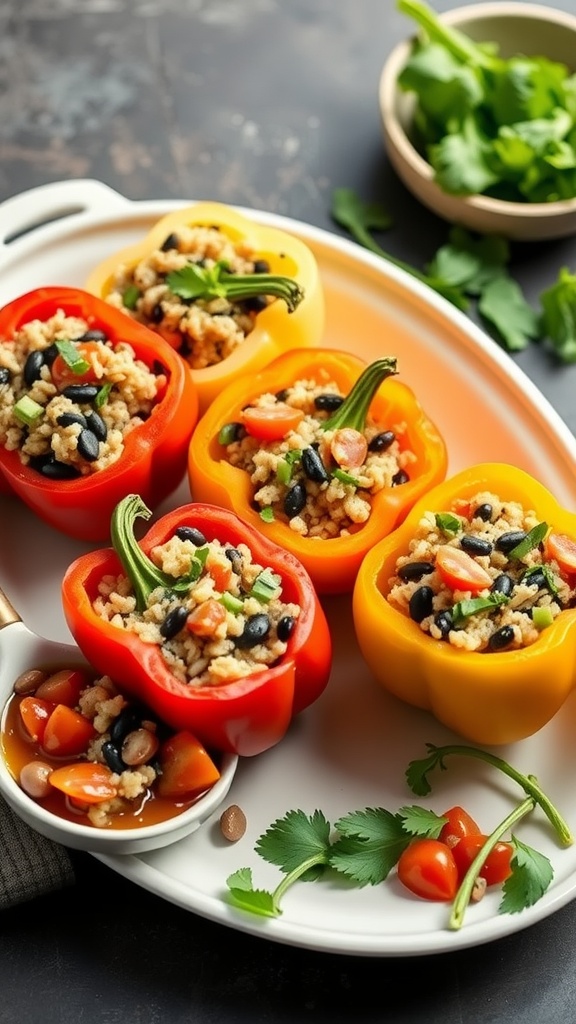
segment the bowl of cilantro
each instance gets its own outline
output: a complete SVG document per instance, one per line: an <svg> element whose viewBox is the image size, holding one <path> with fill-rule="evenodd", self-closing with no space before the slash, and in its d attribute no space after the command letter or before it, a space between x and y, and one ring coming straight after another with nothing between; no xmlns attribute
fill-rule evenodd
<svg viewBox="0 0 576 1024"><path fill-rule="evenodd" d="M390 162L403 182L422 203L446 220L483 234L496 234L514 240L531 241L576 235L576 15L540 5L515 2L487 2L454 9L439 16L421 0L397 0L398 10L417 22L417 34L393 48L381 72L379 96L385 143Z"/></svg>

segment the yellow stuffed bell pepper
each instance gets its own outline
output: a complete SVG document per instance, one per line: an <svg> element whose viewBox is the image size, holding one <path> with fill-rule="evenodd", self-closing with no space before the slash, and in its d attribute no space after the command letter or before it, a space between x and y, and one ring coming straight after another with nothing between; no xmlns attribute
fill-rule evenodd
<svg viewBox="0 0 576 1024"><path fill-rule="evenodd" d="M576 684L576 516L560 506L550 492L528 474L508 464L488 463L474 466L439 484L417 502L400 528L365 555L353 591L353 618L360 650L375 679L384 689L414 706L431 711L436 718L465 739L484 746L513 743L536 733L557 713Z"/></svg>
<svg viewBox="0 0 576 1024"><path fill-rule="evenodd" d="M188 361L199 398L202 413L225 385L242 374L256 373L286 350L318 345L324 328L324 301L317 263L313 253L303 241L286 232L256 223L224 204L205 202L164 215L141 241L109 256L92 271L84 287L164 337Z"/></svg>

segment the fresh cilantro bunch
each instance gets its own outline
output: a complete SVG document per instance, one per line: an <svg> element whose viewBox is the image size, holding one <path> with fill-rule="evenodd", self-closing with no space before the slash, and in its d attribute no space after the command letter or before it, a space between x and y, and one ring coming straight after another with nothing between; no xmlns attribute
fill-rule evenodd
<svg viewBox="0 0 576 1024"><path fill-rule="evenodd" d="M443 23L432 9L420 0L398 0L398 10L414 19L423 31L398 79L399 87L416 95L415 125L423 152L434 171L436 183L446 192L457 195L484 194L503 200L534 203L549 202L576 197L576 76L564 65L542 56L517 55L504 60L493 43L476 44L460 31Z"/></svg>
<svg viewBox="0 0 576 1024"><path fill-rule="evenodd" d="M254 888L251 868L242 868L227 878L230 902L239 909L265 917L278 917L282 912L281 902L286 892L296 881L317 881L332 872L361 887L383 883L396 865L402 853L415 838L438 838L447 819L424 807L408 804L394 813L382 807L366 808L348 813L336 821L333 829L320 809L309 816L302 810L291 810L282 818L275 821L257 841L255 848L262 858L280 869L284 876L273 891ZM410 763L406 772L407 783L416 795L426 795L432 790L427 776L436 768L445 769L448 755L468 756L482 760L503 772L523 789L525 797L488 836L482 850L465 875L451 909L449 928L460 928L484 859L497 842L538 805L548 819L561 843L566 846L574 842L568 826L533 776L522 774L506 761L486 751L463 745L435 746L428 743L428 756ZM512 834L510 840L514 852L511 860L512 874L504 883L499 913L517 913L537 902L545 893L553 878L553 868L545 856L520 841Z"/></svg>
<svg viewBox="0 0 576 1024"><path fill-rule="evenodd" d="M336 188L332 195L331 216L357 243L402 269L440 294L463 312L476 312L490 334L509 353L521 352L532 342L547 342L556 358L563 363L576 363L576 276L566 268L560 270L556 282L540 296L541 309L534 310L525 297L520 286L509 272L510 246L505 239L490 235L477 237L457 225L449 231L447 242L438 249L430 263L422 271L386 252L373 237L373 232L387 230L392 226L392 219L380 202L362 202L352 189Z"/></svg>

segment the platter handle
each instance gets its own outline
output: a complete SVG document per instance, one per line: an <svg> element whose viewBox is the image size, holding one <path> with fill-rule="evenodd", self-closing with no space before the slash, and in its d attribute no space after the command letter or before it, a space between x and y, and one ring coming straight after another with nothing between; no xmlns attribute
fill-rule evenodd
<svg viewBox="0 0 576 1024"><path fill-rule="evenodd" d="M40 227L49 222L96 212L108 213L121 212L127 208L129 200L102 182L94 179L77 179L50 183L23 192L0 203L0 253L7 251L11 243L23 235Z"/></svg>

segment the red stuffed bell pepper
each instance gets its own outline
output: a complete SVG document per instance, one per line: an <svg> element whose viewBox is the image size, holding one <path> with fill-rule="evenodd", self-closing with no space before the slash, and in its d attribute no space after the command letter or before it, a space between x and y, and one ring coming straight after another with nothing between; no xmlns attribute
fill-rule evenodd
<svg viewBox="0 0 576 1024"><path fill-rule="evenodd" d="M50 287L29 292L0 309L0 474L5 488L15 493L43 520L69 536L88 541L108 539L112 509L126 493L136 491L153 508L177 487L185 471L188 441L199 415L196 389L179 356L157 336L91 294L74 288Z"/></svg>
<svg viewBox="0 0 576 1024"><path fill-rule="evenodd" d="M228 511L207 504L190 504L172 511L157 521L139 543L134 536L134 520L151 514L138 495L131 494L118 504L110 524L113 547L94 551L75 559L65 574L61 593L66 621L82 653L98 671L116 678L127 692L139 697L173 728L191 730L207 747L251 756L272 747L284 736L292 717L318 699L328 681L331 664L331 639L327 621L308 575L299 561Z"/></svg>

